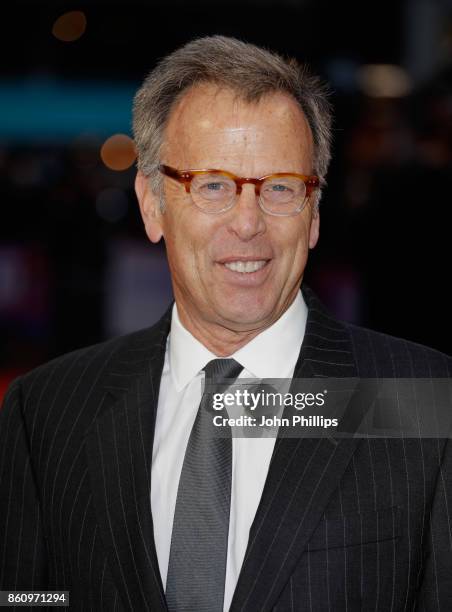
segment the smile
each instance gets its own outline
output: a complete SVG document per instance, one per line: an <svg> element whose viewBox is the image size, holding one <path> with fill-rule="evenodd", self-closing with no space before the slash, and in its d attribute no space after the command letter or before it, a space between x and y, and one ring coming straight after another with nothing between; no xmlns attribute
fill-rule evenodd
<svg viewBox="0 0 452 612"><path fill-rule="evenodd" d="M235 272L246 273L250 273L255 272L263 268L267 264L267 260L243 261L237 261L227 262L223 264L230 270Z"/></svg>

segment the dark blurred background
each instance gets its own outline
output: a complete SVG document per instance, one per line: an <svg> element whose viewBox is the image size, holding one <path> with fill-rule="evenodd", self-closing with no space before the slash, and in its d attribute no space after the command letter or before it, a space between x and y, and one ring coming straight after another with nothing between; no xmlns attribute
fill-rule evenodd
<svg viewBox="0 0 452 612"><path fill-rule="evenodd" d="M452 152L452 0L360 1L333 2L324 0L199 0L188 3L181 0L123 2L16 2L3 5L1 19L0 130L0 180L2 199L0 242L0 394L12 377L64 352L151 324L162 314L172 296L163 246L154 246L145 238L133 190L134 154L130 138L131 103L134 92L156 60L193 37L217 33L235 36L306 61L330 83L335 111L334 157L321 207L321 239L310 260L306 279L338 317L452 353L450 272Z"/></svg>

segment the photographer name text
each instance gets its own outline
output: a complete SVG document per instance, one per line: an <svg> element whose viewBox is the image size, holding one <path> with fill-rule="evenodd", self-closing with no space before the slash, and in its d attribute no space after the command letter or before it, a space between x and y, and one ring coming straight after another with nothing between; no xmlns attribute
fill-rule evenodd
<svg viewBox="0 0 452 612"><path fill-rule="evenodd" d="M285 417L271 416L270 417L262 415L258 418L248 415L241 415L237 417L226 417L217 415L213 417L213 424L217 427L288 427L296 426L303 427L317 427L322 428L337 427L338 423L338 418L325 418L321 415L311 415L308 417L301 415L293 415L289 418Z"/></svg>

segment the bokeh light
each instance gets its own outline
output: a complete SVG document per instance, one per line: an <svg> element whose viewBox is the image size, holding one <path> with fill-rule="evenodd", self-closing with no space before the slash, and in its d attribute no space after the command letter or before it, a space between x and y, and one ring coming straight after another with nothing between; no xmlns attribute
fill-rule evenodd
<svg viewBox="0 0 452 612"><path fill-rule="evenodd" d="M85 32L87 20L85 14L81 11L70 11L57 18L53 25L52 34L59 40L65 42L72 42L78 40Z"/></svg>
<svg viewBox="0 0 452 612"><path fill-rule="evenodd" d="M358 72L358 83L362 91L369 97L386 98L397 98L405 96L409 94L412 88L411 79L405 70L400 66L388 64L369 64L361 67Z"/></svg>
<svg viewBox="0 0 452 612"><path fill-rule="evenodd" d="M133 140L128 136L124 134L115 134L107 139L102 146L100 151L100 155L103 162L107 167L113 170L120 171L125 170L131 167L135 161L136 157L136 151Z"/></svg>

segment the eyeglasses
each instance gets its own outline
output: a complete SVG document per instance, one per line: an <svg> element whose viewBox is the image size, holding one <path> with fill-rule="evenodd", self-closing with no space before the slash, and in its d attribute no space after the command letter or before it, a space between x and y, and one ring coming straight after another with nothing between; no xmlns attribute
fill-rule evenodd
<svg viewBox="0 0 452 612"><path fill-rule="evenodd" d="M242 191L242 186L248 183L254 185L260 208L268 214L278 216L291 216L300 213L305 206L313 190L318 189L320 181L318 177L292 173L277 173L258 178L247 178L239 177L227 171L211 169L195 170L178 170L163 164L158 168L162 174L179 182L185 186L185 191L191 195L194 204L204 212L214 214L225 212L233 207Z"/></svg>

